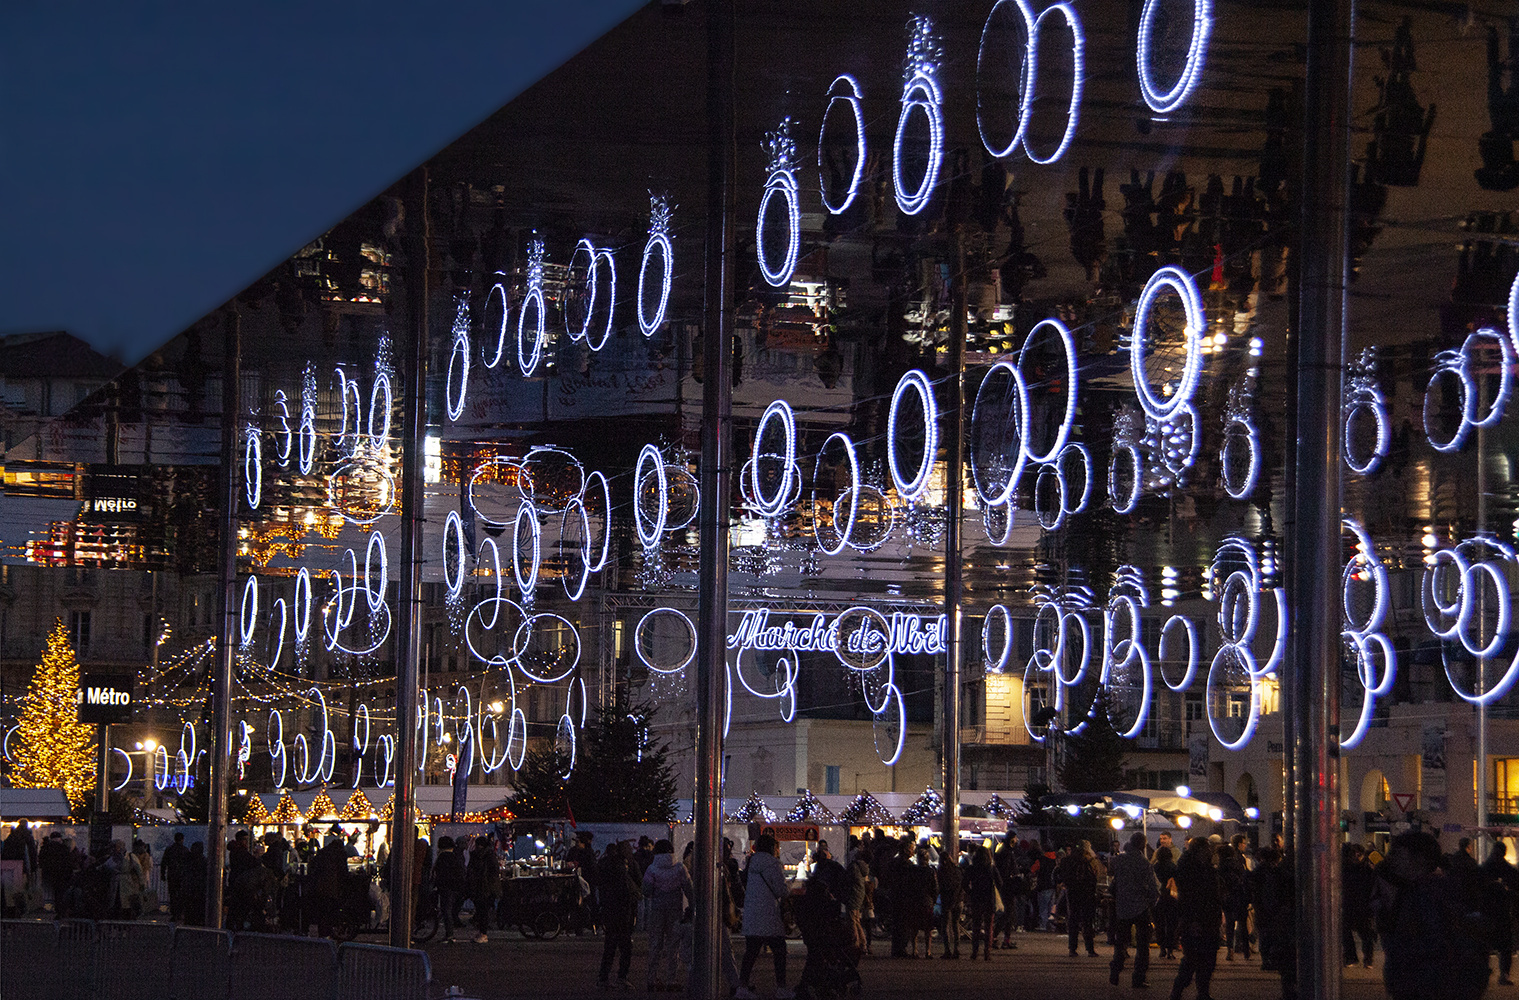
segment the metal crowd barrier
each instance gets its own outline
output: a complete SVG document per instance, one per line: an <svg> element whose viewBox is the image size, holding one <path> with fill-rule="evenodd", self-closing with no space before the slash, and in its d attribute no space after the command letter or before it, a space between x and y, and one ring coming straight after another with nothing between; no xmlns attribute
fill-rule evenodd
<svg viewBox="0 0 1519 1000"><path fill-rule="evenodd" d="M426 1000L431 974L429 960L424 952L360 944L335 945L323 939L219 931L146 923L69 920L56 923L0 920L0 996L7 1000L291 1000Z"/></svg>

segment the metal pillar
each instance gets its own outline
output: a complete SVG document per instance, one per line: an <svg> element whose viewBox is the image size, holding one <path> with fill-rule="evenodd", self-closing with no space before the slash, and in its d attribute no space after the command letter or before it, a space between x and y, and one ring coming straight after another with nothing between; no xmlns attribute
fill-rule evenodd
<svg viewBox="0 0 1519 1000"><path fill-rule="evenodd" d="M98 816L108 812L109 808L108 790L109 786L107 771L109 762L109 725L100 723L97 727L97 741L98 753L95 795L95 809Z"/></svg>
<svg viewBox="0 0 1519 1000"><path fill-rule="evenodd" d="M963 235L958 229L954 235L956 270L952 285L949 363L951 374L946 394L947 408L944 417L946 509L944 603L946 620L942 707L942 751L944 790L944 810L942 822L942 842L947 862L958 862L958 822L960 782L960 729L961 697L963 562L961 547L961 524L963 516L964 367L967 330L965 257Z"/></svg>
<svg viewBox="0 0 1519 1000"><path fill-rule="evenodd" d="M730 367L733 320L734 205L731 180L735 164L733 0L710 0L707 4L708 58L708 165L703 342L703 396L700 475L697 680L694 903L694 944L689 993L700 1000L716 1000L727 995L720 980L723 938L728 932L722 921L718 866L721 860L723 717L726 653L729 498L732 448Z"/></svg>
<svg viewBox="0 0 1519 1000"><path fill-rule="evenodd" d="M409 948L416 904L412 888L415 865L413 842L415 838L414 798L417 746L416 717L421 650L421 580L424 509L423 454L426 425L425 387L428 355L429 229L427 210L428 174L421 166L405 181L406 249L409 261L406 273L407 316L411 335L405 362L402 443L400 564L397 595L395 738L397 748L391 833L391 900L390 945Z"/></svg>
<svg viewBox="0 0 1519 1000"><path fill-rule="evenodd" d="M205 791L208 805L206 927L222 928L229 782L232 774L231 699L239 616L236 588L239 485L238 481L241 401L240 368L240 318L234 305L227 309L224 326L221 435L222 497L219 562L221 619L212 671L212 728L209 738L209 788Z"/></svg>
<svg viewBox="0 0 1519 1000"><path fill-rule="evenodd" d="M1350 130L1353 0L1321 0L1308 6L1303 168L1300 202L1298 321L1295 336L1294 486L1288 576L1293 613L1285 701L1292 778L1292 845L1299 900L1296 929L1298 990L1300 996L1337 1000L1341 987L1338 823L1339 797L1339 704L1341 532L1341 413L1349 233Z"/></svg>

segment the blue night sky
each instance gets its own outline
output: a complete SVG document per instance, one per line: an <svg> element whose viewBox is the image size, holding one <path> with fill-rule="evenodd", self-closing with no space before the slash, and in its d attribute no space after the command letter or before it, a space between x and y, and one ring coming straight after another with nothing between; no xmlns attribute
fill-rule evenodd
<svg viewBox="0 0 1519 1000"><path fill-rule="evenodd" d="M0 334L64 329L133 363L269 269L639 8L639 0L459 0L444 5L407 0L274 0L239 5L188 0L119 4L96 0L10 0L0 17Z"/></svg>

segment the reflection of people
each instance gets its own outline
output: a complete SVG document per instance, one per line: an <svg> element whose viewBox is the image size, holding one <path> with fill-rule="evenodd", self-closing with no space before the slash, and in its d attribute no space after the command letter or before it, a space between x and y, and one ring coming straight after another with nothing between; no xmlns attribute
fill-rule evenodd
<svg viewBox="0 0 1519 1000"><path fill-rule="evenodd" d="M1376 78L1381 92L1379 103L1374 109L1373 136L1367 147L1367 182L1395 186L1417 186L1425 155L1428 138L1436 113L1435 105L1431 104L1427 110L1419 103L1411 82L1411 74L1417 70L1410 17L1405 16L1396 31L1392 47L1381 52L1388 76Z"/></svg>
<svg viewBox="0 0 1519 1000"><path fill-rule="evenodd" d="M1134 988L1145 987L1148 972L1152 909L1160 897L1160 887L1154 868L1145 856L1146 838L1143 832L1136 832L1130 836L1123 852L1113 859L1111 865L1114 914L1117 922L1114 952L1110 967L1110 984L1117 985L1126 962L1129 944L1134 946L1134 962L1131 983Z"/></svg>
<svg viewBox="0 0 1519 1000"><path fill-rule="evenodd" d="M756 841L746 869L747 881L741 926L745 941L745 951L740 971L740 985L736 994L737 1000L757 1000L751 985L751 973L761 951L767 946L773 954L777 1000L789 1000L795 995L786 985L786 956L785 925L782 918L780 902L789 894L784 872L778 858L778 842L770 834L762 834Z"/></svg>
<svg viewBox="0 0 1519 1000"><path fill-rule="evenodd" d="M1483 164L1475 173L1479 186L1486 190L1509 191L1519 186L1519 165L1514 161L1514 140L1519 137L1519 68L1511 64L1519 53L1519 17L1509 21L1509 60L1505 61L1500 54L1499 35L1496 26L1488 25L1486 41L1488 76L1487 99L1491 128L1479 140L1479 150ZM1505 89L1502 78L1506 68L1509 73L1509 86Z"/></svg>
<svg viewBox="0 0 1519 1000"><path fill-rule="evenodd" d="M654 859L642 879L643 894L649 898L648 985L651 993L675 984L679 939L678 930L686 899L693 897L694 889L688 870L676 860L672 843L662 838L653 846Z"/></svg>

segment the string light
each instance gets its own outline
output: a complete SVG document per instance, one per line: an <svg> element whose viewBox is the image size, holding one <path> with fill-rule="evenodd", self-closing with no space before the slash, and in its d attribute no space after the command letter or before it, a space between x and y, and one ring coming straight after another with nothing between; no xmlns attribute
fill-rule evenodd
<svg viewBox="0 0 1519 1000"><path fill-rule="evenodd" d="M749 464L751 468L753 505L759 516L769 518L781 517L790 503L790 496L796 485L794 478L796 443L795 417L790 407L784 400L774 400L765 410L756 428L753 459ZM781 460L781 478L773 496L766 496L760 472L761 459L773 460L778 456ZM763 451L766 430L772 419L780 421L783 451L778 453Z"/></svg>
<svg viewBox="0 0 1519 1000"><path fill-rule="evenodd" d="M301 414L299 428L299 449L298 466L301 475L311 475L313 471L317 441L316 420L316 379L314 367L308 364L303 372L302 389Z"/></svg>
<svg viewBox="0 0 1519 1000"><path fill-rule="evenodd" d="M516 630L513 639L513 659L517 666L529 680L545 684L557 683L571 674L579 663L581 652L581 643L575 626L562 616L549 612L540 612L526 617ZM543 671L539 672L539 663L533 662L530 669L531 658L527 655L535 651L532 646L535 636L550 634L545 624L558 625L551 633L561 638L567 636L573 640L573 655L566 655L563 646L546 654L540 653L536 658L542 660Z"/></svg>
<svg viewBox="0 0 1519 1000"><path fill-rule="evenodd" d="M1155 26L1162 0L1145 0L1138 33L1137 63L1139 84L1146 104L1157 114L1167 115L1179 108L1187 99L1200 81L1206 59L1207 47L1213 22L1211 0L1194 0L1192 32L1185 63L1177 81L1166 91L1154 80L1152 67Z"/></svg>
<svg viewBox="0 0 1519 1000"><path fill-rule="evenodd" d="M1261 464L1261 449L1258 433L1251 417L1249 392L1245 384L1241 383L1230 390L1226 411L1223 443L1219 456L1221 477L1226 493L1233 499L1244 499L1255 491ZM1238 460L1235 456L1240 447L1246 448L1244 477L1238 475Z"/></svg>
<svg viewBox="0 0 1519 1000"><path fill-rule="evenodd" d="M932 389L927 376L920 369L912 369L901 378L894 391L889 413L887 450L888 464L894 487L903 501L910 504L920 499L927 491L931 472L936 458L939 432L937 415ZM898 428L898 416L904 396L910 390L918 396L924 430L924 439L921 459L911 479L904 478L897 458L900 435Z"/></svg>
<svg viewBox="0 0 1519 1000"><path fill-rule="evenodd" d="M466 570L465 543L462 520L458 512L450 509L445 521L442 543L443 573L445 585L450 598L457 598L462 592Z"/></svg>
<svg viewBox="0 0 1519 1000"><path fill-rule="evenodd" d="M861 101L862 95L858 81L848 73L837 77L830 86L828 93L828 101L820 128L818 161L819 165L820 190L824 207L830 214L839 215L846 211L856 198L863 175L866 158L866 139ZM848 106L854 119L856 153L854 166L848 190L843 200L836 205L829 199L826 180L823 176L824 162L824 138L826 134L828 115L833 111L835 104L842 102ZM841 90L840 83L846 88Z"/></svg>
<svg viewBox="0 0 1519 1000"><path fill-rule="evenodd" d="M295 615L294 631L297 644L302 646L306 643L310 629L312 598L312 587L309 569L303 565L297 573L294 586L293 600Z"/></svg>
<svg viewBox="0 0 1519 1000"><path fill-rule="evenodd" d="M768 154L769 172L758 211L756 227L756 253L762 276L771 287L783 288L789 285L798 261L801 225L798 186L793 167L796 153L796 145L790 134L791 118L783 118L777 130L767 134L765 145ZM784 254L778 267L772 267L766 244L766 217L775 197L783 199L787 232Z"/></svg>
<svg viewBox="0 0 1519 1000"><path fill-rule="evenodd" d="M470 320L468 296L460 296L452 329L452 342L445 383L447 413L450 421L457 421L463 413L466 401L471 361L469 331Z"/></svg>
<svg viewBox="0 0 1519 1000"><path fill-rule="evenodd" d="M686 614L677 608L654 608L642 617L634 632L634 651L640 662L649 670L663 674L678 674L695 659L697 647L697 633L694 625ZM649 637L653 623L662 621L671 617L682 627L680 631L686 647L683 654L677 654L678 661L672 665L654 659Z"/></svg>
<svg viewBox="0 0 1519 1000"><path fill-rule="evenodd" d="M641 451L635 467L633 512L635 525L640 541L645 549L656 548L664 533L669 511L668 488L664 459L658 448L651 444L646 444ZM644 509L645 480L651 476L655 478L658 497L657 517L650 518ZM652 468L645 472L646 463Z"/></svg>
<svg viewBox="0 0 1519 1000"><path fill-rule="evenodd" d="M245 649L251 646L255 626L258 618L259 602L258 579L256 575L250 575L245 584L240 607L240 645Z"/></svg>
<svg viewBox="0 0 1519 1000"><path fill-rule="evenodd" d="M566 313L567 333L573 341L584 341L593 352L602 349L612 333L616 295L616 277L615 262L612 250L597 247L588 239L583 238L578 243L571 260L572 272L575 259L584 253L588 261L585 282L587 300L584 320L578 329L570 322L568 309ZM599 272L604 263L607 270L608 288L605 324L599 341L591 339L591 330L598 298Z"/></svg>
<svg viewBox="0 0 1519 1000"><path fill-rule="evenodd" d="M650 195L650 225L648 238L644 249L639 273L637 310L640 330L644 337L651 337L663 325L673 277L673 244L669 231L674 207L663 196ZM651 316L646 308L645 299L646 278L651 260L656 250L662 255L662 276L658 304Z"/></svg>
<svg viewBox="0 0 1519 1000"><path fill-rule="evenodd" d="M1011 156L1022 142L1029 120L1028 108L1033 87L1035 64L1034 60L1036 34L1035 27L1036 19L1030 6L1023 0L996 0L984 24L978 49L977 66L977 127L984 147L991 156L999 159ZM987 116L989 103L983 96L987 43L999 11L1008 4L1021 15L1025 36L1023 57L1017 91L1019 98L1014 109L1016 124L1012 137L1005 146L997 146L988 134Z"/></svg>
<svg viewBox="0 0 1519 1000"><path fill-rule="evenodd" d="M484 362L488 369L495 369L499 364L504 352L509 313L506 287L504 283L500 282L494 284L487 296L485 311L486 317L492 314L491 304L498 296L500 300L500 321L494 358Z"/></svg>
<svg viewBox="0 0 1519 1000"><path fill-rule="evenodd" d="M528 245L527 288L526 296L519 307L517 330L517 354L519 367L524 377L533 376L540 361L546 337L546 308L543 290L544 272L544 243L540 240L532 240ZM535 326L531 335L531 348L528 347L526 320L530 307L536 311Z"/></svg>
<svg viewBox="0 0 1519 1000"><path fill-rule="evenodd" d="M926 207L934 189L943 158L945 131L942 108L942 94L936 77L941 51L932 20L925 16L914 16L909 21L909 44L905 65L901 108L893 146L893 174L895 201L905 215L917 215ZM920 111L927 121L929 150L924 173L916 188L909 189L903 177L903 143L910 117L914 111Z"/></svg>

